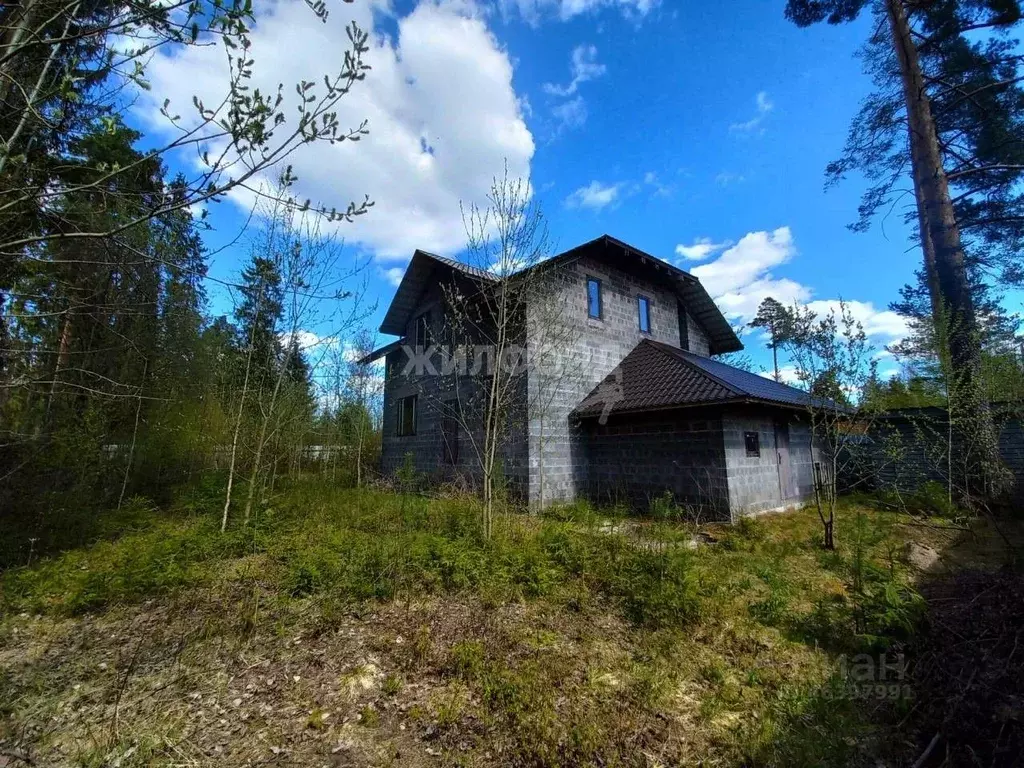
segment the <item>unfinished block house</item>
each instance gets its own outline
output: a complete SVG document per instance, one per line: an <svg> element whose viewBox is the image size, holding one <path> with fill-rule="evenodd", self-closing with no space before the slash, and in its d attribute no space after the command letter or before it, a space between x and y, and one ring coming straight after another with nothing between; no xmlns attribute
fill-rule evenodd
<svg viewBox="0 0 1024 768"><path fill-rule="evenodd" d="M743 349L739 338L696 277L607 234L543 262L544 302L557 299L557 315L534 313L528 298L516 331L530 357L553 322L568 330L555 350L548 350L544 365L526 365L516 376L520 400L504 424L500 450L501 475L510 488L537 506L584 497L597 503L625 502L640 508L667 494L706 518L729 519L797 504L813 496L813 455L807 393L717 361L714 356ZM451 365L435 359L473 341L452 336L451 296L503 288L491 273L422 251L416 251L379 330L399 338L366 358L365 363L385 358L383 472L394 473L405 465L422 477L457 478L470 483L479 475L479 432L472 419L460 418L466 380L479 389L488 383L485 365L452 384ZM553 358L570 374L553 377L548 372Z"/></svg>

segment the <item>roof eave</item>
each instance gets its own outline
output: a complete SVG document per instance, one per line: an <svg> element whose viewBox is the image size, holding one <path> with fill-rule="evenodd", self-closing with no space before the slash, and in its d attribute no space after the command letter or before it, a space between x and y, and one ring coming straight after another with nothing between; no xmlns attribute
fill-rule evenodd
<svg viewBox="0 0 1024 768"><path fill-rule="evenodd" d="M806 412L810 406L806 405L800 405L762 398L749 397L732 398L688 403L668 404L646 407L637 407L625 409L613 409L609 412L608 416L631 415L642 413L671 411L702 407L712 407L736 405L759 405L801 412ZM601 417L603 411L593 411L581 412L574 411L570 414L575 418L581 420Z"/></svg>
<svg viewBox="0 0 1024 768"><path fill-rule="evenodd" d="M357 361L357 365L368 365L400 348L402 343L402 340L397 340L375 350Z"/></svg>

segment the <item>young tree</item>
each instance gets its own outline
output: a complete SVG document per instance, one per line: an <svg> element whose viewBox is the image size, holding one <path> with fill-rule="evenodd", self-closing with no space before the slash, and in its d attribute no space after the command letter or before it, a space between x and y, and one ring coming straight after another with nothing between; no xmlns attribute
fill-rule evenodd
<svg viewBox="0 0 1024 768"><path fill-rule="evenodd" d="M837 502L837 479L853 469L857 457L856 442L858 431L850 428L855 415L850 402L867 389L875 377L872 350L862 326L853 317L845 303L841 301L838 312L831 310L822 318L808 309L796 306L789 311L792 321L785 347L796 369L796 375L801 385L812 395L807 410L811 425L813 451L818 457L815 461L815 492L817 509L823 528L823 547L832 550L835 545L835 517ZM870 415L862 406L857 418L861 426Z"/></svg>
<svg viewBox="0 0 1024 768"><path fill-rule="evenodd" d="M319 217L297 213L291 206L280 202L280 194L270 193L261 233L255 244L253 262L244 275L246 287L239 311L241 334L247 345L245 374L238 407L232 453L235 457L243 421L247 415L252 423L248 480L242 523L249 522L259 487L274 483L280 455L266 456L269 446L288 442L283 433L288 429L295 445L293 456L301 454L302 435L310 430L315 404L311 389L311 369L300 341L306 329L329 323L335 327L325 340L337 339L366 315L359 293L332 287L349 281L361 267L339 270L341 250L336 237L321 230ZM235 459L229 477L222 526L226 526Z"/></svg>
<svg viewBox="0 0 1024 768"><path fill-rule="evenodd" d="M339 411L339 417L344 416L343 422L346 429L354 439L356 451L356 488L361 487L363 483L365 456L368 442L374 431L374 402L380 394L381 380L378 372L373 368L360 362L374 351L376 344L376 334L365 327L355 334L351 346L342 353L346 356L347 377L344 390L345 407Z"/></svg>
<svg viewBox="0 0 1024 768"><path fill-rule="evenodd" d="M902 100L896 104L883 96L868 100L850 136L851 157L829 169L835 177L857 163L875 165L897 157L889 130L902 119L906 137L899 168L889 175L892 180L901 176L908 160L917 209L918 224L937 335L949 352L951 388L956 392L952 415L958 425L958 451L968 457L985 495L996 495L1006 487L1008 476L1000 462L993 418L982 390L980 342L958 214L950 188L951 180L1023 170L1024 165L986 162L984 150L993 147L981 141L979 114L957 109L999 90L1012 87L1020 78L1001 79L980 85L946 81L921 63L933 51L979 51L963 44L968 34L983 29L997 30L1014 25L1021 16L1016 0L990 0L921 4L898 0L884 0L876 6L880 15L878 39L884 39L896 66L892 81L899 84ZM802 27L825 19L834 24L852 20L869 4L867 0L788 0L785 15ZM947 157L957 155L956 143L941 139L935 94L937 86L949 100L948 115L961 115L962 134L974 155L951 172L946 169ZM885 201L893 181L874 187L861 210L869 216ZM889 144L870 141L880 135L889 136ZM965 439L968 435L978 450L969 450ZM999 71L990 56L991 71ZM979 73L981 66L967 68Z"/></svg>
<svg viewBox="0 0 1024 768"><path fill-rule="evenodd" d="M275 259L254 254L251 262L242 273L242 301L236 312L239 331L239 347L244 350L245 359L233 430L221 527L222 532L226 530L231 502L243 424L251 388L262 386L273 374L273 366L280 353L280 340L277 329L281 319L283 299L279 266Z"/></svg>
<svg viewBox="0 0 1024 768"><path fill-rule="evenodd" d="M576 361L564 362L564 350L571 346L575 332L564 320L566 308L557 287L560 277L559 268L545 263L552 251L545 218L527 179L510 178L506 167L505 174L492 183L486 207L473 206L464 212L468 240L467 261L481 277L470 285L457 283L444 286L450 354L464 362L474 350L478 360L486 358L486 368L465 375L464 366L454 365L450 391L455 397L454 406L441 403L447 416L457 421L468 439L481 480L484 505L482 527L485 536L491 536L495 500L504 471L503 458L514 449L529 451L530 422L542 419L544 411L552 406L559 381L572 374ZM538 448L543 462L544 433L541 427Z"/></svg>

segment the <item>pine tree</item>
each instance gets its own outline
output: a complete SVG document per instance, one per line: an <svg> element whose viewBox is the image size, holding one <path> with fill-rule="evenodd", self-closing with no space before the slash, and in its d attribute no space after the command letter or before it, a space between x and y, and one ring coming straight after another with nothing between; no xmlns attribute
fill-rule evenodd
<svg viewBox="0 0 1024 768"><path fill-rule="evenodd" d="M254 255L250 263L242 273L241 302L236 310L238 336L237 345L252 357L251 381L258 388L274 385L278 364L283 358L284 350L281 340L280 328L283 312L283 293L280 266L273 257Z"/></svg>
<svg viewBox="0 0 1024 768"><path fill-rule="evenodd" d="M749 326L764 329L769 333L769 342L767 346L772 350L773 355L774 377L776 381L781 381L778 359L778 348L787 342L792 335L793 318L791 312L773 297L766 297L759 306L757 313Z"/></svg>
<svg viewBox="0 0 1024 768"><path fill-rule="evenodd" d="M996 495L1004 490L1010 478L1000 463L994 422L983 390L981 345L956 201L949 187L959 179L992 177L1004 163L990 163L986 150L999 155L985 138L984 110L977 111L967 102L1015 86L1016 78L980 86L966 85L941 77L947 70L936 71L934 62L960 61L960 79L983 71L978 61L987 61L996 72L1000 63L973 47L965 36L980 29L1006 31L1021 19L1017 0L947 0L931 4L911 4L903 0L884 0L877 7L880 16L876 40L888 54L876 58L876 76L890 89L868 100L854 124L845 159L829 169L833 177L858 164L884 180L871 188L860 212L869 217L883 204L896 179L902 178L907 159L914 188L921 245L936 334L949 357L947 375L952 419L957 425L958 461L968 468L964 475L977 481L973 487L962 489L966 495ZM867 0L788 0L785 15L801 26L823 21L841 23L853 20L869 4ZM943 116L960 122L968 151L954 167L949 158L957 156L956 145L941 134ZM906 143L900 144L893 130L902 123ZM1013 164L1006 164L1006 172L1014 171Z"/></svg>

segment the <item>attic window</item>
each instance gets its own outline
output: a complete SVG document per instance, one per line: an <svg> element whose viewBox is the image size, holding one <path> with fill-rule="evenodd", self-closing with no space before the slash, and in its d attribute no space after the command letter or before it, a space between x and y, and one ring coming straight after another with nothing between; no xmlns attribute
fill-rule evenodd
<svg viewBox="0 0 1024 768"><path fill-rule="evenodd" d="M746 454L747 457L760 457L759 436L759 432L745 432L744 434Z"/></svg>
<svg viewBox="0 0 1024 768"><path fill-rule="evenodd" d="M639 329L641 333L650 333L650 302L648 298L642 295L637 297L638 307L638 311Z"/></svg>
<svg viewBox="0 0 1024 768"><path fill-rule="evenodd" d="M602 289L601 282L598 278L588 277L587 282L588 317L595 319L601 319L603 310L602 301Z"/></svg>

